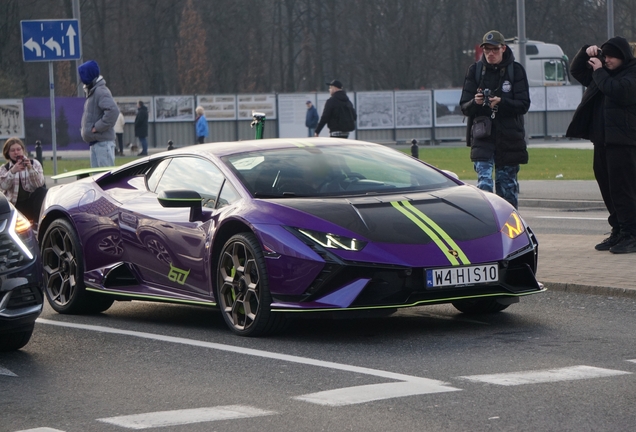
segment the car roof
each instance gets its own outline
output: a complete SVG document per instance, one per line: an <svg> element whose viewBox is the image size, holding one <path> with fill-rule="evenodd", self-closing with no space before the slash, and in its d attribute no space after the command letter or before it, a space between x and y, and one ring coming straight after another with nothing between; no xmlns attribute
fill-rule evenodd
<svg viewBox="0 0 636 432"><path fill-rule="evenodd" d="M170 154L189 153L208 153L219 157L246 152L288 148L340 146L346 145L375 146L383 147L382 145L369 142L337 138L317 138L284 138L253 140L226 142L219 142L193 145L169 151ZM159 154L165 157L165 151Z"/></svg>

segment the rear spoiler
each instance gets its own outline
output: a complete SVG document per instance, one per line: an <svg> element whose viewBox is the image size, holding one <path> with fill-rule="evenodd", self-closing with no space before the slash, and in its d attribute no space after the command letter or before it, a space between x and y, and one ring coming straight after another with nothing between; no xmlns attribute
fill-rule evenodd
<svg viewBox="0 0 636 432"><path fill-rule="evenodd" d="M107 172L112 170L118 167L114 166L109 167L97 167L87 168L71 171L56 175L51 177L51 179L55 180L67 178L75 176L77 180L87 177L93 174Z"/></svg>

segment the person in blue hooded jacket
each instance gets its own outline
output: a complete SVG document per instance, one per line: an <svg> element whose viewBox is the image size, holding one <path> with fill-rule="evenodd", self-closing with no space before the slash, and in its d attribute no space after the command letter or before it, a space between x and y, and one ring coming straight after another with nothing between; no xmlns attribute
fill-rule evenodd
<svg viewBox="0 0 636 432"><path fill-rule="evenodd" d="M204 108L201 106L197 106L196 111L195 109L196 115L195 124L197 139L197 144L203 144L208 136L209 131L208 126L207 120L204 114L205 114Z"/></svg>
<svg viewBox="0 0 636 432"><path fill-rule="evenodd" d="M81 135L84 141L90 145L90 151L91 167L115 166L115 133L114 129L119 113L118 107L114 100L110 91L106 86L106 82L100 74L99 65L93 60L89 60L78 67L78 72L86 94L86 98L81 123Z"/></svg>

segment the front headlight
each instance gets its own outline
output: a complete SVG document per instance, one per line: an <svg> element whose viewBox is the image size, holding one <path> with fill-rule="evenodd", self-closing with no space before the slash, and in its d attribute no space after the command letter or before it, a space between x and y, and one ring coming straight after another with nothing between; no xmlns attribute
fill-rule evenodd
<svg viewBox="0 0 636 432"><path fill-rule="evenodd" d="M8 230L9 235L13 238L14 242L19 246L22 251L29 259L33 259L33 254L24 242L24 237L28 234L31 229L31 223L18 211L14 209L9 225Z"/></svg>
<svg viewBox="0 0 636 432"><path fill-rule="evenodd" d="M332 249L354 251L361 251L366 246L367 242L358 240L356 239L323 232L305 229L294 228L294 230L312 241L325 248Z"/></svg>
<svg viewBox="0 0 636 432"><path fill-rule="evenodd" d="M512 212L508 219L500 231L511 239L515 238L522 234L525 230L525 226L517 212Z"/></svg>

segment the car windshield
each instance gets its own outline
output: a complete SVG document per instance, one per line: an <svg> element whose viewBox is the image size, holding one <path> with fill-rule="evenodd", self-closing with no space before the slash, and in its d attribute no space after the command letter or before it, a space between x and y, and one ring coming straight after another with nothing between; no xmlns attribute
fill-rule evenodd
<svg viewBox="0 0 636 432"><path fill-rule="evenodd" d="M223 158L224 162L234 171L254 197L261 198L346 196L436 189L455 186L454 182L441 173L414 159L394 150L378 146L343 145L334 146L303 146L295 148L275 149L231 155Z"/></svg>

